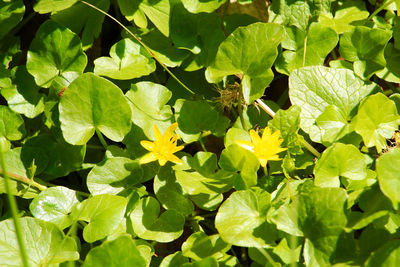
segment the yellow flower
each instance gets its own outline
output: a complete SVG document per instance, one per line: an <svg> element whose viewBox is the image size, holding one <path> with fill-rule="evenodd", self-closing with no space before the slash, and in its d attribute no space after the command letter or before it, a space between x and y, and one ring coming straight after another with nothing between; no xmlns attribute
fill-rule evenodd
<svg viewBox="0 0 400 267"><path fill-rule="evenodd" d="M163 137L161 133L156 125L153 125L153 128L155 137L155 141L153 142L148 141L144 140L140 142L143 147L150 152L145 155L140 159L139 163L142 164L148 163L157 160L161 166L165 165L168 160L177 164L182 164L182 160L172 154L178 151L182 150L185 146L177 146L177 140L180 136L178 134L173 136L173 132L177 129L178 125L177 123L174 123L168 127Z"/></svg>
<svg viewBox="0 0 400 267"><path fill-rule="evenodd" d="M277 131L272 134L270 128L266 127L263 133L261 139L256 131L250 130L250 134L251 142L249 141L239 140L235 142L244 148L249 150L253 152L259 160L262 167L266 167L267 161L274 161L281 160L277 154L288 149L280 147L284 139L280 139L280 131Z"/></svg>

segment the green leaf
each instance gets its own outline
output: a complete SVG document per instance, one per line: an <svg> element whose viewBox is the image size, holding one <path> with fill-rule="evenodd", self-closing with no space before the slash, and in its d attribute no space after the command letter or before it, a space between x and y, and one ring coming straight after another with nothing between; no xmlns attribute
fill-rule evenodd
<svg viewBox="0 0 400 267"><path fill-rule="evenodd" d="M26 133L24 122L22 118L19 114L13 112L9 107L3 105L1 106L0 107L0 136L4 136L6 138L11 141L20 140Z"/></svg>
<svg viewBox="0 0 400 267"><path fill-rule="evenodd" d="M233 144L222 151L219 162L219 165L223 170L236 173L237 172L241 172L235 178L234 185L237 190L246 189L251 187L257 184L257 172L261 164L255 154L250 151L243 148L236 144Z"/></svg>
<svg viewBox="0 0 400 267"><path fill-rule="evenodd" d="M22 0L14 0L12 1L1 1L0 4L0 40L7 35L8 32L12 29L21 21L23 17L25 12L25 8L24 4Z"/></svg>
<svg viewBox="0 0 400 267"><path fill-rule="evenodd" d="M229 121L223 114L217 111L205 101L201 100L195 101L180 99L175 102L174 108L176 120L179 126L178 132L182 138L185 143L193 142L198 140L203 132L210 131L213 135L218 136L222 136L225 132L226 128L228 127Z"/></svg>
<svg viewBox="0 0 400 267"><path fill-rule="evenodd" d="M367 267L380 266L384 267L397 266L400 262L400 241L398 240L391 240L386 243L373 253L371 255L368 259L365 265Z"/></svg>
<svg viewBox="0 0 400 267"><path fill-rule="evenodd" d="M248 26L238 28L222 42L219 48L214 62L206 69L206 77L209 82L219 82L224 77L228 75L243 75L242 85L244 92L244 98L247 103L250 103L263 95L265 87L273 80L273 74L271 68L278 54L277 48L279 44L284 37L284 28L278 24L268 23L255 23Z"/></svg>
<svg viewBox="0 0 400 267"><path fill-rule="evenodd" d="M103 57L97 58L94 62L95 65L94 70L95 74L121 80L128 80L148 75L156 70L155 62L152 58L142 46L128 39L122 39L111 47L110 52L110 57Z"/></svg>
<svg viewBox="0 0 400 267"><path fill-rule="evenodd" d="M134 187L136 185L141 182L141 178L143 177L143 171L140 167L139 162L123 157L113 157L115 158L110 158L101 164L95 166L89 173L87 177L87 186L89 190L92 195L109 194L113 195Z"/></svg>
<svg viewBox="0 0 400 267"><path fill-rule="evenodd" d="M183 256L181 251L179 251L177 252L169 255L165 257L164 258L161 263L160 266L161 267L171 267L180 266L186 263L188 263L189 259Z"/></svg>
<svg viewBox="0 0 400 267"><path fill-rule="evenodd" d="M157 198L161 203L164 208L168 210L173 209L185 216L189 215L193 212L194 208L193 204L183 192L182 186L178 182L176 178L175 173L170 167L166 166L167 167L162 167L154 179L154 190Z"/></svg>
<svg viewBox="0 0 400 267"><path fill-rule="evenodd" d="M376 146L376 148L379 152L386 147L386 139L390 139L400 124L400 116L397 111L395 103L383 94L379 93L368 97L362 101L359 107L357 115L355 118L355 131L362 136L364 144L368 147Z"/></svg>
<svg viewBox="0 0 400 267"><path fill-rule="evenodd" d="M282 205L272 217L272 221L276 224L278 229L296 236L303 236L311 240L317 240L323 237L334 236L338 236L343 230L347 222L345 211L345 205L347 197L345 189L339 188L321 188L305 183L299 192L292 200L291 204Z"/></svg>
<svg viewBox="0 0 400 267"><path fill-rule="evenodd" d="M293 70L301 67L317 65L323 65L326 57L337 45L339 38L336 32L330 28L321 25L317 23L312 23L307 31L303 31L293 26L290 28L286 28L286 33L291 40L282 40L282 47L288 49L281 54L278 58L275 65L279 72L289 75Z"/></svg>
<svg viewBox="0 0 400 267"><path fill-rule="evenodd" d="M353 30L346 32L341 36L339 50L342 57L346 60L354 62L354 70L356 74L362 77L369 77L376 72L385 67L386 63L384 57L384 49L391 37L391 35L388 31L376 28L371 29L364 26L356 26ZM368 43L368 45L364 44Z"/></svg>
<svg viewBox="0 0 400 267"><path fill-rule="evenodd" d="M127 202L125 198L119 196L109 195L97 195L82 202L81 204L74 214L79 220L83 220L89 222L83 230L83 237L86 242L92 243L105 237L112 234L117 228L123 219Z"/></svg>
<svg viewBox="0 0 400 267"><path fill-rule="evenodd" d="M61 79L66 78L73 73L82 73L86 66L87 62L87 58L83 51L81 42L78 36L68 29L50 20L42 24L36 34L29 48L27 59L26 67L29 73L35 78L36 84L40 87L44 87L48 88L55 79L59 77Z"/></svg>
<svg viewBox="0 0 400 267"><path fill-rule="evenodd" d="M168 210L159 215L160 211L160 206L158 202L155 198L149 196L138 200L134 209L130 214L130 218L134 232L142 239L150 240L154 240L161 243L170 242L178 238L183 232L183 228L185 220L181 214L174 210Z"/></svg>
<svg viewBox="0 0 400 267"><path fill-rule="evenodd" d="M271 8L273 12L280 15L285 25L293 25L303 30L307 29L309 21L321 14L329 13L330 9L331 1L329 0L305 1L279 0L273 2Z"/></svg>
<svg viewBox="0 0 400 267"><path fill-rule="evenodd" d="M367 174L367 168L364 155L353 145L347 145L340 143L335 143L323 152L322 156L317 162L314 169L315 181L315 185L322 187L340 187L339 177L344 177L353 180L361 180L366 178Z"/></svg>
<svg viewBox="0 0 400 267"><path fill-rule="evenodd" d="M277 232L274 226L266 221L266 215L270 207L270 197L269 193L259 188L255 187L254 188L235 192L231 194L227 200L222 204L218 211L215 221L215 225L222 239L226 242L233 245L245 247L265 247L274 242L277 237Z"/></svg>
<svg viewBox="0 0 400 267"><path fill-rule="evenodd" d="M77 4L69 8L52 14L51 19L70 29L77 34L81 34L82 38L82 43L84 50L90 48L95 38L99 37L101 32L104 19L104 15L98 11L82 3ZM110 0L85 0L89 3L106 12L109 10L110 4Z"/></svg>
<svg viewBox="0 0 400 267"><path fill-rule="evenodd" d="M38 266L49 265L58 266L58 264L67 261L79 260L79 254L77 250L77 245L74 239L64 235L64 233L54 224L30 217L23 217L18 219L23 230L22 241L24 244L28 260L29 266ZM20 255L20 250L16 237L13 219L0 221L0 256L2 264L6 266L24 266Z"/></svg>
<svg viewBox="0 0 400 267"><path fill-rule="evenodd" d="M74 191L62 186L55 186L47 189L43 191L36 197L33 200L29 206L29 208L33 216L44 221L50 222L56 224L60 229L64 229L69 226L73 223L73 221L69 214L72 210L72 209L78 202L75 191Z"/></svg>
<svg viewBox="0 0 400 267"><path fill-rule="evenodd" d="M22 148L21 154L21 158L24 164L25 168L31 167L33 163L37 166L36 174L43 174L49 179L53 179L58 177L67 176L70 172L75 171L80 169L84 160L86 148L83 146L74 146L67 143L61 138L57 139L48 134L41 134L26 141Z"/></svg>
<svg viewBox="0 0 400 267"><path fill-rule="evenodd" d="M182 2L185 7L189 12L194 13L206 12L208 13L212 12L217 9L227 1L225 0L204 0L206 1L198 0L182 0Z"/></svg>
<svg viewBox="0 0 400 267"><path fill-rule="evenodd" d="M169 33L170 25L169 26L170 18L171 4L169 0L161 0L157 1L147 0L133 0L133 10L136 10L137 8L146 15L151 22L156 26L161 33L168 37ZM132 5L132 0L130 4Z"/></svg>
<svg viewBox="0 0 400 267"><path fill-rule="evenodd" d="M224 253L228 251L231 246L226 243L221 239L219 235L213 235L209 236L202 232L196 232L191 235L188 238L182 245L182 255L186 257L190 258L196 261L200 261L202 259L210 256L217 259L222 257Z"/></svg>
<svg viewBox="0 0 400 267"><path fill-rule="evenodd" d="M35 11L41 14L47 13L60 11L62 10L70 7L80 0L62 0L64 1L56 0L38 0L34 7Z"/></svg>
<svg viewBox="0 0 400 267"><path fill-rule="evenodd" d="M212 257L208 257L208 258L203 259L200 261L198 261L190 263L186 263L180 266L185 267L218 267L219 265L217 261L217 260Z"/></svg>
<svg viewBox="0 0 400 267"><path fill-rule="evenodd" d="M321 143L322 134L320 129L316 124L316 119L323 113L325 108L329 105L335 105L348 121L353 115L353 110L360 102L364 98L375 90L375 84L363 82L360 78L356 77L352 71L344 69L336 69L319 66L314 67L307 67L296 70L292 72L289 78L289 94L292 104L301 107L300 122L301 129L308 133L313 141Z"/></svg>
<svg viewBox="0 0 400 267"><path fill-rule="evenodd" d="M23 163L21 159L21 149L22 148L18 147L11 150L6 151L5 154L2 150L2 155L6 168L7 173L17 175L28 179L28 172L25 168ZM24 198L34 198L40 193L39 189L34 188L28 184L20 182L10 179L9 182L11 189L10 193ZM3 176L1 174L0 183L0 193L7 193ZM0 172L3 169L0 165Z"/></svg>
<svg viewBox="0 0 400 267"><path fill-rule="evenodd" d="M355 27L353 26L354 22L359 21L365 19L369 16L369 12L366 8L366 5L365 1L360 1L357 0L353 1L344 1L342 5L334 12L335 16L334 17L329 13L322 13L319 17L319 23L325 27L329 27L335 30L339 34L352 30Z"/></svg>
<svg viewBox="0 0 400 267"><path fill-rule="evenodd" d="M289 152L292 154L302 154L302 149L301 138L298 134L298 130L300 129L300 115L301 109L297 106L292 106L286 110L278 110L275 115L273 119L268 122L268 125L271 129L274 132L279 129L281 138L284 140L281 147L287 147Z"/></svg>
<svg viewBox="0 0 400 267"><path fill-rule="evenodd" d="M140 127L147 138L154 140L153 125L156 125L163 134L171 124L173 114L169 105L166 105L172 95L172 92L162 85L150 82L139 82L131 85L131 89L125 94L132 111L132 120L134 124Z"/></svg>
<svg viewBox="0 0 400 267"><path fill-rule="evenodd" d="M45 107L44 102L44 95L38 92L40 88L36 85L33 77L28 73L25 66L18 66L15 71L15 76L14 81L15 85L9 88L2 88L1 93L6 100L10 109L17 113L23 114L29 118L33 118L37 116L43 112Z"/></svg>
<svg viewBox="0 0 400 267"><path fill-rule="evenodd" d="M111 241L105 242L99 246L91 249L86 257L83 267L110 266L108 267L127 267L134 266L143 267L147 266L145 259L141 255L133 240L128 236L121 236L116 239Z"/></svg>
<svg viewBox="0 0 400 267"><path fill-rule="evenodd" d="M376 170L380 188L384 195L386 195L392 202L397 209L400 202L400 197L398 193L400 189L400 180L398 174L400 170L400 149L396 148L384 154L376 160Z"/></svg>
<svg viewBox="0 0 400 267"><path fill-rule="evenodd" d="M400 82L400 65L398 64L400 57L400 50L396 48L395 47L392 43L388 43L386 47L385 48L384 54L386 62L386 64L385 68L375 74L382 79L389 82L393 82L397 83Z"/></svg>
<svg viewBox="0 0 400 267"><path fill-rule="evenodd" d="M61 98L59 107L61 127L65 140L69 143L76 145L83 145L90 139L97 129L110 139L117 142L121 141L129 131L131 126L131 111L129 107L128 102L120 89L108 80L96 76L91 73L85 73L72 82Z"/></svg>

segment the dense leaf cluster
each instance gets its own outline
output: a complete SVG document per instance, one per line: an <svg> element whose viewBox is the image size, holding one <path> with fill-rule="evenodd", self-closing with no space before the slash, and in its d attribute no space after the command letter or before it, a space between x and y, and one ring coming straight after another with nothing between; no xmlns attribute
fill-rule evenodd
<svg viewBox="0 0 400 267"><path fill-rule="evenodd" d="M400 113L400 19L398 12L400 1L323 0L305 1L281 0L114 0L40 0L36 1L0 0L0 266L233 266L400 266ZM243 148L238 141L250 141L250 129L253 135L268 136L279 131L281 140L276 138L275 148L281 160L268 161L267 166L261 169L259 154ZM148 151L140 144L145 139L146 149L157 143L157 154L166 142L172 142L166 160L174 153L179 159L161 166L155 161L144 165L140 160ZM176 124L180 139L177 144L159 136ZM18 212L7 201L17 198Z"/></svg>

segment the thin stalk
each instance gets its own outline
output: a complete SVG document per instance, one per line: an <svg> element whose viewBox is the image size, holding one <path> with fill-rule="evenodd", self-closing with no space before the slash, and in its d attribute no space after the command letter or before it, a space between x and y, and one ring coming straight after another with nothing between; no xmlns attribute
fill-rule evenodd
<svg viewBox="0 0 400 267"><path fill-rule="evenodd" d="M371 19L377 14L388 6L395 1L393 0L389 0L385 2L377 9L369 16L367 20L370 20Z"/></svg>
<svg viewBox="0 0 400 267"><path fill-rule="evenodd" d="M194 95L195 93L190 89L173 74L160 60L151 50L151 49L145 44L134 34L125 26L120 22L112 16L108 14L108 13L89 3L85 1L81 0L78 0L82 3L94 9L103 14L111 19L119 25L131 35L134 39L140 43L163 68L179 83L182 87L190 93Z"/></svg>
<svg viewBox="0 0 400 267"><path fill-rule="evenodd" d="M13 220L17 241L18 242L19 250L22 261L24 267L29 267L28 260L22 236L22 230L18 217L18 209L16 201L14 196L11 192L11 189L9 181L9 177L7 173L5 164L2 151L0 154L0 161L1 167L3 171L2 175L4 178L4 182L8 200ZM0 150L1 152L1 144L0 146Z"/></svg>
<svg viewBox="0 0 400 267"><path fill-rule="evenodd" d="M273 118L275 116L275 112L268 106L259 99L256 100L256 101L259 106L269 115ZM319 157L320 155L320 153L310 144L306 141L303 138L302 143L306 149L314 155L314 156Z"/></svg>
<svg viewBox="0 0 400 267"><path fill-rule="evenodd" d="M248 131L248 129L245 122L243 115L242 102L243 91L242 86L239 90L239 94L238 99L239 97L238 104L238 111L240 119L242 126L245 131Z"/></svg>
<svg viewBox="0 0 400 267"><path fill-rule="evenodd" d="M104 148L105 149L107 149L108 145L101 133L98 129L94 130L96 131L96 135L97 135L100 141L100 142Z"/></svg>
<svg viewBox="0 0 400 267"><path fill-rule="evenodd" d="M4 167L3 170L0 170L0 175L4 176L2 177L6 176L11 179L14 180L30 185L35 187L41 191L42 191L48 188L47 187L36 182L26 177L21 176L13 173L8 172L4 172Z"/></svg>
<svg viewBox="0 0 400 267"><path fill-rule="evenodd" d="M303 52L303 60L302 65L304 68L305 64L306 56L307 46L308 32L307 30L306 35L304 39Z"/></svg>
<svg viewBox="0 0 400 267"><path fill-rule="evenodd" d="M199 140L198 140L204 152L207 152L207 150L205 146L203 140L202 142L202 137L200 136Z"/></svg>
<svg viewBox="0 0 400 267"><path fill-rule="evenodd" d="M275 261L274 261L270 255L265 249L261 248L257 248L258 251L267 259L271 266L278 266Z"/></svg>

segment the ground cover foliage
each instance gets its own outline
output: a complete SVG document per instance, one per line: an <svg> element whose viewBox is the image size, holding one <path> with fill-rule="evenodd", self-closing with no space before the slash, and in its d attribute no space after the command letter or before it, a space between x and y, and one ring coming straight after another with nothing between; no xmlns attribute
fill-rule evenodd
<svg viewBox="0 0 400 267"><path fill-rule="evenodd" d="M0 266L254 266L400 266L400 131L400 36L399 1L318 0L312 1L278 0L270 1L252 0L86 0L0 0Z"/></svg>

